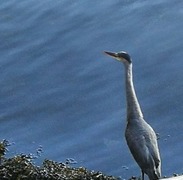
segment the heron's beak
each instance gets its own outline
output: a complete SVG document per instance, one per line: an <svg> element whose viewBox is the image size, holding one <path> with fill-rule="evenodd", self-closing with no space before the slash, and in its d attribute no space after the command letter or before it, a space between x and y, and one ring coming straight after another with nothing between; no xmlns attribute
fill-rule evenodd
<svg viewBox="0 0 183 180"><path fill-rule="evenodd" d="M106 51L103 52L115 59L119 61L118 58L118 53Z"/></svg>

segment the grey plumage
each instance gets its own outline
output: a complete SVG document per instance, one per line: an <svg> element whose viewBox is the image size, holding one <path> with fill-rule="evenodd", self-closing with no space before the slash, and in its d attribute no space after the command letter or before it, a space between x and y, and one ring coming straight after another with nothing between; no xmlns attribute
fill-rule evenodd
<svg viewBox="0 0 183 180"><path fill-rule="evenodd" d="M147 174L150 180L156 180L160 178L161 176L161 161L159 151L156 134L155 133L151 126L144 120L142 112L136 95L133 83L132 66L132 62L131 58L126 52L122 51L117 53L113 52L105 52L105 53L119 61L124 63L125 69L125 79L126 89L127 111L127 124L125 132L125 136L127 143L128 146L134 158L141 169L142 173L142 179L144 180L144 173Z"/></svg>

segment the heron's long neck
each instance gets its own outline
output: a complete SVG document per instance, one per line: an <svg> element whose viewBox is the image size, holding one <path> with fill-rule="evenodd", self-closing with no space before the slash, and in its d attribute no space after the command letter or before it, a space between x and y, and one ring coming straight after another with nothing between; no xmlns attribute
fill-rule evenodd
<svg viewBox="0 0 183 180"><path fill-rule="evenodd" d="M137 98L136 95L133 83L132 65L133 64L125 64L126 81L126 92L127 108L127 117L128 121L130 119L138 118L139 117L143 117L143 115Z"/></svg>

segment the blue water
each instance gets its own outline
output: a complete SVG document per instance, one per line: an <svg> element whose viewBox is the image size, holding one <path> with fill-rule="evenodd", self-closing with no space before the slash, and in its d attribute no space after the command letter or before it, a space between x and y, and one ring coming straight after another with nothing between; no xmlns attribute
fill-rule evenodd
<svg viewBox="0 0 183 180"><path fill-rule="evenodd" d="M92 170L99 170L107 174L127 178L140 175L139 169L128 150L124 137L125 121L126 114L124 84L124 72L123 65L104 55L103 50L117 51L122 50L128 51L133 58L134 78L137 94L146 119L160 136L159 143L162 161L162 174L168 176L174 173L183 173L183 158L182 154L183 142L183 123L182 119L183 105L183 75L182 71L183 65L182 59L183 55L183 2L179 0L175 1L158 0L152 2L144 0L136 1L113 1L109 0L101 1L95 0L91 1L83 0L78 1L58 0L53 1L49 0L41 1L29 0L23 1L14 0L10 1L2 0L0 8L0 127L0 139L6 139L14 143L9 149L8 157L18 153L35 153L40 144L43 148L43 152L37 163L41 163L46 158L64 162L68 158L74 158L77 162L76 166L84 166Z"/></svg>

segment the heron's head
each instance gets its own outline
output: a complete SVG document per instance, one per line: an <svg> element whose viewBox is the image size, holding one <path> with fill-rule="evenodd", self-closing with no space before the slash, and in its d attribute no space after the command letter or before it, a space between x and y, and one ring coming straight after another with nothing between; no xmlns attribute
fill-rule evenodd
<svg viewBox="0 0 183 180"><path fill-rule="evenodd" d="M117 52L118 53L114 52L104 51L106 54L117 60L126 64L127 62L127 64L131 64L132 62L132 60L129 54L123 51Z"/></svg>

